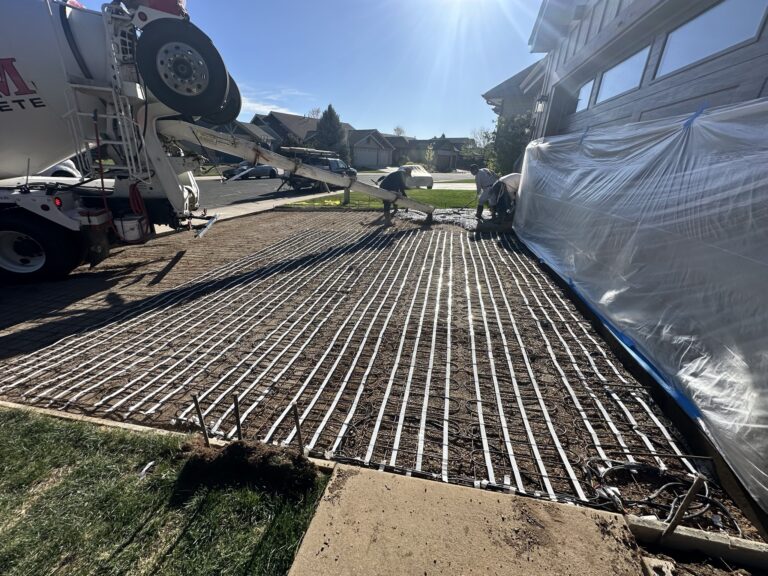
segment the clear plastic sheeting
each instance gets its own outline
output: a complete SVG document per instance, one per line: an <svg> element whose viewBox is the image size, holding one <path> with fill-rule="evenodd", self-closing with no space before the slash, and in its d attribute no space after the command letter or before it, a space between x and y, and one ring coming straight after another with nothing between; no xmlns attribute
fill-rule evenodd
<svg viewBox="0 0 768 576"><path fill-rule="evenodd" d="M768 511L768 98L706 111L693 115L542 139L528 145L514 226L520 239L569 284L692 417L697 420L760 506Z"/></svg>

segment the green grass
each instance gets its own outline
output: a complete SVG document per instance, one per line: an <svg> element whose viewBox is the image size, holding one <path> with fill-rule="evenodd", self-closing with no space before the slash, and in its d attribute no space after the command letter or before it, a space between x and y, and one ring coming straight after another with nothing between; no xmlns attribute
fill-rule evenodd
<svg viewBox="0 0 768 576"><path fill-rule="evenodd" d="M0 572L4 575L60 574L269 575L286 574L327 479L321 478L313 492L293 500L245 487L215 488L199 487L180 493L175 481L185 462L178 437L110 431L87 424L67 422L12 410L0 410L0 430L4 439L0 447ZM139 472L152 460L156 463L147 476L140 480Z"/></svg>
<svg viewBox="0 0 768 576"><path fill-rule="evenodd" d="M473 207L476 203L476 194L474 190L436 190L419 189L407 191L408 198L439 208L458 208ZM289 204L293 207L332 208L342 207L343 193L338 193ZM349 208L369 210L382 208L382 200L359 192L351 192Z"/></svg>

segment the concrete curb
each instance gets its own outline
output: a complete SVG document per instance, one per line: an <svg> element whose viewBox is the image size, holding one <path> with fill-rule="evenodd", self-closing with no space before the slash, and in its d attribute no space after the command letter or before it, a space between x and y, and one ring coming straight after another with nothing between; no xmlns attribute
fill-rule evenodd
<svg viewBox="0 0 768 576"><path fill-rule="evenodd" d="M686 527L678 527L671 533L662 539L662 534L667 527L666 523L657 520L630 515L626 515L626 522L633 535L639 542L682 551L690 551L702 553L708 556L721 558L726 561L745 566L768 569L768 544L743 539Z"/></svg>

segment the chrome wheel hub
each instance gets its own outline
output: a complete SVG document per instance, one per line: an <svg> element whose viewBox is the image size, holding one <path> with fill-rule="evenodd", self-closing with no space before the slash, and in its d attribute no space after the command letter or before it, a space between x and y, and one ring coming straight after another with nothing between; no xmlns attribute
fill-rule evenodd
<svg viewBox="0 0 768 576"><path fill-rule="evenodd" d="M210 80L208 67L198 52L187 44L179 42L172 42L164 45L158 53L157 58L157 69L165 84L176 93L186 96L196 96L205 91L209 84Z"/></svg>

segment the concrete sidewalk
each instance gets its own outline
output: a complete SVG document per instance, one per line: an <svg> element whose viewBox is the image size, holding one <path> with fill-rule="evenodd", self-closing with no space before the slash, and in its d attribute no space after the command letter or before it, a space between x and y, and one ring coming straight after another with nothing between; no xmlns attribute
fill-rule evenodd
<svg viewBox="0 0 768 576"><path fill-rule="evenodd" d="M438 190L469 190L476 191L476 185L471 183L461 183L441 182L437 182L433 184L433 189Z"/></svg>
<svg viewBox="0 0 768 576"><path fill-rule="evenodd" d="M290 571L290 576L425 575L546 575L635 576L642 573L639 556L634 549L633 539L622 516L588 509L441 483L338 464Z"/></svg>

